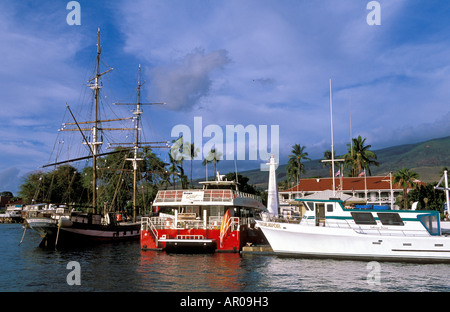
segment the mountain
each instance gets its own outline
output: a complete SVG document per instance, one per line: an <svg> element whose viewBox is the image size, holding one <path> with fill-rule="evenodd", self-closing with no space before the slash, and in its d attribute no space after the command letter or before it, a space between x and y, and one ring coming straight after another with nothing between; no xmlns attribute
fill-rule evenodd
<svg viewBox="0 0 450 312"><path fill-rule="evenodd" d="M429 140L424 142L394 146L372 151L377 155L380 165L371 167L372 176L381 175L386 175L390 171L395 172L404 167L408 168L418 173L422 181L427 182L432 182L439 181L442 168L447 166L450 167L450 136L447 137ZM302 175L302 178L319 177L325 177L329 176L329 168L324 168L319 159L304 162L306 173ZM268 172L263 172L258 169L240 172L240 174L249 178L249 183L263 189L267 188L268 178ZM284 181L286 178L286 164L278 166L277 173L277 177L278 181Z"/></svg>

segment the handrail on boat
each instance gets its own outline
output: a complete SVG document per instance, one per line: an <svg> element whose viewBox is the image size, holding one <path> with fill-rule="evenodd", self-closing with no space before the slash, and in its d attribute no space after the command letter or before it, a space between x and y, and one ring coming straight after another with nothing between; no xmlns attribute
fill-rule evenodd
<svg viewBox="0 0 450 312"><path fill-rule="evenodd" d="M155 226L149 217L142 217L141 222L141 229L144 230L148 230L149 228L153 235L154 236L156 245L158 245L158 232Z"/></svg>
<svg viewBox="0 0 450 312"><path fill-rule="evenodd" d="M260 197L256 195L234 190L228 189L204 189L202 190L195 189L191 190L163 190L158 192L155 199L154 203L178 202L182 202L183 194L187 192L203 192L203 198L200 200L203 202L231 202L235 199L239 197L244 198L250 198L258 201L262 201Z"/></svg>
<svg viewBox="0 0 450 312"><path fill-rule="evenodd" d="M154 236L157 237L158 235L158 229L179 229L183 228L196 229L220 229L223 217L219 216L210 216L205 228L204 220L178 220L178 224L175 224L175 219L168 217L142 217L141 224L141 230L151 230ZM240 225L249 223L251 218L247 218L231 217L231 227L232 231L240 229Z"/></svg>

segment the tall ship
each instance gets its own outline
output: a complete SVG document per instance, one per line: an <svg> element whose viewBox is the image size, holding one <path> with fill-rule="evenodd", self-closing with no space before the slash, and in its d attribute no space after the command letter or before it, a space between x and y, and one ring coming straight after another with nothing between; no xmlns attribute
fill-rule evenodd
<svg viewBox="0 0 450 312"><path fill-rule="evenodd" d="M258 196L239 191L238 182L225 180L218 173L215 180L200 182L202 189L177 190L159 190L153 204L155 215L150 217L143 217L141 221L142 225L140 236L141 250L154 250L172 252L200 253L205 252L240 252L245 244L259 244L264 241L264 237L259 229L255 228L255 219L266 209L261 200Z"/></svg>
<svg viewBox="0 0 450 312"><path fill-rule="evenodd" d="M55 166L74 161L87 160L92 161L92 206L82 211L73 211L55 219L55 215L45 214L30 214L26 219L28 226L41 234L42 238L40 246L45 247L59 247L97 243L130 240L139 240L141 224L136 213L137 209L136 205L138 177L138 162L144 160L139 155L138 151L142 148L168 147L168 145L162 146L152 146L140 141L139 131L140 127L141 106L148 104L164 104L162 103L141 103L140 98L141 83L140 78L140 67L139 65L138 95L138 103L114 103L120 105L137 105L131 117L100 120L100 90L103 86L100 80L102 76L112 70L112 67L100 73L101 54L100 33L99 28L97 39L97 51L95 77L89 80L89 86L93 91L94 107L92 115L94 120L78 122L68 104L67 107L74 122L64 124L62 131L78 131L90 153L86 156L54 163L42 167L48 167ZM111 170L133 171L133 212L126 214L122 211L116 211L108 207L108 202L99 205L100 200L97 192L100 186L99 177L99 162L101 157L116 153L122 153L124 161L131 161L133 169L125 170L118 168L101 168ZM105 152L99 150L103 143L103 133L107 130L114 130L135 132L135 140L131 143L111 143L115 151ZM106 123L122 120L133 120L134 128L116 128L102 126ZM166 142L146 142L150 143L168 143Z"/></svg>

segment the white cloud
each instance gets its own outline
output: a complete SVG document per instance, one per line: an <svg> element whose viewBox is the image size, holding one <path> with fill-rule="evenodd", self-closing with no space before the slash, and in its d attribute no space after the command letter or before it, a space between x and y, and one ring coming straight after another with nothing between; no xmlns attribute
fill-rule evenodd
<svg viewBox="0 0 450 312"><path fill-rule="evenodd" d="M82 27L73 29L65 24L65 5L56 10L54 4L27 5L9 0L0 5L0 79L2 83L2 117L7 119L0 127L1 134L8 133L8 140L2 142L15 155L22 147L21 142L27 141L44 154L58 126L65 103L79 100L78 91L84 88L86 63L77 58L85 55L84 47L94 47L96 27L90 28L98 19L106 23L106 33L110 34L105 52L117 62L113 67L128 67L130 62L124 55L143 64L143 80L147 80L144 93L149 100L168 102L165 110L151 108L152 130L158 129L166 139L175 124L192 122L194 116L202 116L204 124L280 125L280 152L287 154L294 143L306 145L310 154L321 154L330 145L328 79L333 78L335 141L344 146L349 137L349 110L351 106L353 135L362 134L372 146L386 146L395 141L414 141L419 137L442 135L442 116L447 113L450 94L450 45L445 39L448 28L445 15L436 4L381 0L381 26L370 26L366 24L367 2L350 1L244 0L192 1L176 0L158 1L137 0L109 3L105 6L93 3L82 3ZM2 166L13 160L11 156Z"/></svg>
<svg viewBox="0 0 450 312"><path fill-rule="evenodd" d="M202 98L209 95L212 83L211 76L215 70L220 69L229 62L225 50L220 50L207 53L203 50L198 49L186 55L183 59L171 64L154 68L153 83L159 98L164 100L167 104L167 108L174 110L192 110L194 106L199 105Z"/></svg>
<svg viewBox="0 0 450 312"><path fill-rule="evenodd" d="M0 171L0 192L6 191L10 191L11 192L16 196L18 191L19 191L18 185L22 182L22 175L20 171L17 167L13 167L11 168L6 169Z"/></svg>

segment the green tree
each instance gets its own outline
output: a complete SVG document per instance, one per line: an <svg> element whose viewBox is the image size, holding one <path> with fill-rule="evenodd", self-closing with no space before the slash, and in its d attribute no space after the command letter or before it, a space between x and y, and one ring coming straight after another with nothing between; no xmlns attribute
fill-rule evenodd
<svg viewBox="0 0 450 312"><path fill-rule="evenodd" d="M217 151L215 147L213 149L212 147L206 158L208 161L209 162L213 162L214 164L214 177L216 177L217 173L217 169L216 167L218 162L221 160L222 154L221 152Z"/></svg>
<svg viewBox="0 0 450 312"><path fill-rule="evenodd" d="M46 173L41 171L31 173L25 178L24 182L20 186L19 194L23 199L25 204L30 204L36 202L36 203L44 201L44 195L46 194L48 187L48 183L46 183Z"/></svg>
<svg viewBox="0 0 450 312"><path fill-rule="evenodd" d="M176 181L175 177L180 175L178 169L179 171L179 167L177 166L177 162L175 158L173 157L171 152L168 153L169 159L169 167L168 172L172 175L173 187L174 191L176 186Z"/></svg>
<svg viewBox="0 0 450 312"><path fill-rule="evenodd" d="M202 162L202 165L205 166L206 175L206 179L208 179L207 166L209 163L212 163L212 160L208 160L207 158L204 158Z"/></svg>
<svg viewBox="0 0 450 312"><path fill-rule="evenodd" d="M248 184L249 180L249 178L238 173L237 178L238 186L238 190L249 194L256 194L257 192L253 185ZM230 172L225 175L226 180L231 181L236 181L236 173Z"/></svg>
<svg viewBox="0 0 450 312"><path fill-rule="evenodd" d="M73 167L69 165L63 165L48 173L40 172L31 173L20 187L20 194L26 204L48 202L46 203L60 204L85 203L88 197L84 187L81 174Z"/></svg>
<svg viewBox="0 0 450 312"><path fill-rule="evenodd" d="M185 176L184 171L183 165L184 159L188 158L190 153L189 153L188 149L190 144L187 142L185 142L183 137L182 135L177 139L172 141L173 145L172 145L170 153L171 153L172 157L175 161L175 164L179 164L181 166L178 166L179 170L180 180L183 189L187 188L187 176Z"/></svg>
<svg viewBox="0 0 450 312"><path fill-rule="evenodd" d="M352 138L352 144L348 144L348 153L344 157L346 162L346 166L350 168L351 172L350 173L351 176L358 176L361 172L363 168L367 170L369 175L371 176L370 165L374 165L379 166L376 154L370 151L371 145L365 145L366 138L362 139L359 135L357 138Z"/></svg>
<svg viewBox="0 0 450 312"><path fill-rule="evenodd" d="M301 173L305 173L304 164L302 164L302 160L310 160L309 156L308 158L308 153L304 151L306 147L304 145L303 147L298 144L296 144L292 146L291 155L289 155L289 158L287 168L288 178L294 181L296 180L297 184L299 183L300 179L300 175Z"/></svg>
<svg viewBox="0 0 450 312"><path fill-rule="evenodd" d="M415 181L420 177L417 173L406 168L403 168L399 170L394 174L394 180L393 178L394 183L398 183L403 189L403 191L404 209L408 209L408 197L407 190L408 188L412 188L416 186Z"/></svg>
<svg viewBox="0 0 450 312"><path fill-rule="evenodd" d="M133 152L129 151L129 152L111 154L98 161L98 173L99 179L97 183L98 191L98 206L100 209L104 207L109 211L120 211L126 208L131 208L132 203L133 185L133 169L132 162L127 160L127 158L133 158ZM143 162L138 162L138 170L142 172Z"/></svg>
<svg viewBox="0 0 450 312"><path fill-rule="evenodd" d="M10 197L10 198L14 197L13 193L9 191L4 191L0 193L0 196Z"/></svg>
<svg viewBox="0 0 450 312"><path fill-rule="evenodd" d="M408 193L408 202L418 202L418 209L423 210L423 209L428 210L434 210L438 211L443 212L445 201L445 192L435 190L434 187L437 183L428 183L425 185L419 185Z"/></svg>
<svg viewBox="0 0 450 312"><path fill-rule="evenodd" d="M189 156L190 160L190 183L192 188L193 186L193 181L192 177L193 173L193 159L199 154L197 153L201 150L199 148L195 148L195 144L193 143L188 143L187 146L187 152Z"/></svg>

